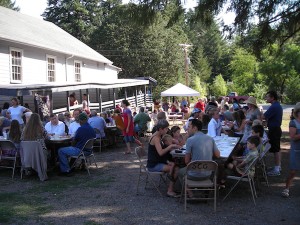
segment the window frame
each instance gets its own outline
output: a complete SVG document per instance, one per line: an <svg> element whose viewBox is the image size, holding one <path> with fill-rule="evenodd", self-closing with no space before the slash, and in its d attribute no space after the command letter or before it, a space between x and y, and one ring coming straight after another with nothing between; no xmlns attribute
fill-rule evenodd
<svg viewBox="0 0 300 225"><path fill-rule="evenodd" d="M22 83L23 79L23 49L13 48L15 47L10 47L9 50L9 58L10 74L10 83ZM21 54L20 59L21 62L20 65L13 65L12 60L13 60L12 53L13 52L19 52ZM13 75L13 66L16 67L20 66L20 79L16 80L17 79L12 79L14 78Z"/></svg>
<svg viewBox="0 0 300 225"><path fill-rule="evenodd" d="M82 80L82 70L83 64L82 66L82 61L74 60L74 78L75 82L81 82ZM78 73L76 72L77 66L76 68L76 64L79 64L80 66L79 77L79 81L77 78Z"/></svg>
<svg viewBox="0 0 300 225"><path fill-rule="evenodd" d="M47 69L46 77L46 81L50 83L56 82L56 56L50 55L46 55L46 71ZM53 73L54 71L53 80L54 81L50 81L49 78L49 63L48 59L54 59L54 65L53 63L54 68Z"/></svg>

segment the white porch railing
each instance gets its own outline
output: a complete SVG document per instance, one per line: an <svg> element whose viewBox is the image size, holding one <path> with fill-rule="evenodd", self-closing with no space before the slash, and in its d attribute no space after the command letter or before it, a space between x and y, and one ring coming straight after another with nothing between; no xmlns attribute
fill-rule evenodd
<svg viewBox="0 0 300 225"><path fill-rule="evenodd" d="M139 107L144 106L151 107L153 102L152 98L152 94L146 94L146 98L144 94L140 94L140 95L125 98L130 102L131 107ZM101 107L103 112L104 111L108 109L113 109L116 107L115 106L112 100L111 101L101 102ZM95 102L91 102L89 105L89 106L91 110L97 110L97 112L100 108L100 103ZM53 113L55 114L62 113L67 111L67 106L65 107L53 109ZM70 106L70 111L72 111L77 108L82 108L82 104L78 104L80 105ZM116 99L115 101L115 104L117 104L121 105L121 102L124 98L120 99ZM145 100L145 98L146 99L146 103Z"/></svg>

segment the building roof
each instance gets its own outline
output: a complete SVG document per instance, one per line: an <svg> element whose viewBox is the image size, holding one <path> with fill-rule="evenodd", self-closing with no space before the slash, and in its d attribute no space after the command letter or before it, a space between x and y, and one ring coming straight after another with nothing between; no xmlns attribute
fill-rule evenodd
<svg viewBox="0 0 300 225"><path fill-rule="evenodd" d="M35 92L42 91L61 92L66 91L73 91L83 89L107 89L127 87L133 86L146 85L150 84L148 80L128 79L119 79L112 81L108 82L94 83L83 83L61 84L26 84L28 85L20 84L0 85L0 95L7 96L20 96L31 95Z"/></svg>
<svg viewBox="0 0 300 225"><path fill-rule="evenodd" d="M0 40L4 40L25 45L61 53L66 54L71 56L75 56L103 63L112 64L112 62L91 48L68 33L54 24L50 22L38 19L0 6Z"/></svg>

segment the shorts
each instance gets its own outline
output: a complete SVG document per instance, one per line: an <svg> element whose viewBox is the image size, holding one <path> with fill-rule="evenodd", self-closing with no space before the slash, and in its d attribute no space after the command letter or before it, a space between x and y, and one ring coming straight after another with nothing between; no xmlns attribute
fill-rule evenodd
<svg viewBox="0 0 300 225"><path fill-rule="evenodd" d="M300 169L300 150L292 149L290 151L290 159L289 166L290 170L295 170L299 171Z"/></svg>
<svg viewBox="0 0 300 225"><path fill-rule="evenodd" d="M280 151L280 140L282 135L282 131L280 127L271 127L273 128L269 128L268 135L270 145L271 143L271 147L269 151L270 152L275 153Z"/></svg>
<svg viewBox="0 0 300 225"><path fill-rule="evenodd" d="M132 136L124 136L124 139L125 143L131 142L132 144L134 141L134 137Z"/></svg>
<svg viewBox="0 0 300 225"><path fill-rule="evenodd" d="M165 166L167 165L163 163L159 163L154 166L155 167L149 168L148 166L148 171L151 172L162 172L164 167Z"/></svg>

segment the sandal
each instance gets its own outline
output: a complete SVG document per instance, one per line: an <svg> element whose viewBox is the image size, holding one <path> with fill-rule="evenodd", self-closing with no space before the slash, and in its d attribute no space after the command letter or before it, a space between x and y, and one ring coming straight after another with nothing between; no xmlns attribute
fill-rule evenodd
<svg viewBox="0 0 300 225"><path fill-rule="evenodd" d="M180 197L180 195L178 195L174 192L167 192L167 196L169 197L176 198Z"/></svg>

